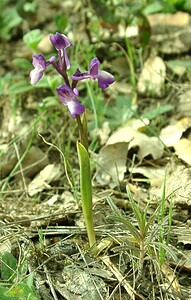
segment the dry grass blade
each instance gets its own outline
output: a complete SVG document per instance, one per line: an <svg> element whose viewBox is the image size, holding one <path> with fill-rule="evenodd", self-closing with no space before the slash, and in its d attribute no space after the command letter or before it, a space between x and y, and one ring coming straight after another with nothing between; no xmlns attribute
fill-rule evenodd
<svg viewBox="0 0 191 300"><path fill-rule="evenodd" d="M120 284L122 284L124 288L132 300L145 300L145 298L137 293L126 280L122 275L114 264L113 264L108 256L104 256L101 258L103 262L110 270L118 280Z"/></svg>

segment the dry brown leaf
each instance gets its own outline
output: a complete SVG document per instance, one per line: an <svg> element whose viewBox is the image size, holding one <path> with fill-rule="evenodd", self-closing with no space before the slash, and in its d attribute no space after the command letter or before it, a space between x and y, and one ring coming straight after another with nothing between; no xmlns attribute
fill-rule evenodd
<svg viewBox="0 0 191 300"><path fill-rule="evenodd" d="M49 189L52 187L48 184L50 183L53 181L54 181L60 177L61 173L61 166L59 165L53 164L49 164L36 176L28 186L28 190L29 196L32 196L40 192L45 189Z"/></svg>
<svg viewBox="0 0 191 300"><path fill-rule="evenodd" d="M113 92L118 94L119 93L127 95L127 94L131 94L132 92L132 85L129 84L125 82L121 81L122 82L115 82L110 86L110 90Z"/></svg>
<svg viewBox="0 0 191 300"><path fill-rule="evenodd" d="M166 199L168 199L168 201L172 201L173 205L177 207L182 207L187 208L191 206L191 172L190 168L188 168L184 167L186 166L173 164L172 166L168 166L166 171L166 175L165 186L166 187L165 192ZM164 189L164 184L161 184L161 186L157 188L153 188L150 190L150 194L154 199L154 197L160 200Z"/></svg>
<svg viewBox="0 0 191 300"><path fill-rule="evenodd" d="M156 168L152 167L131 167L133 168L129 168L129 171L134 174L141 174L143 175L147 178L151 180L157 180L162 178L164 180L165 173L165 169L167 168L163 167L160 167Z"/></svg>
<svg viewBox="0 0 191 300"><path fill-rule="evenodd" d="M143 69L140 75L137 86L138 90L139 93L144 95L151 96L155 95L156 96L160 97L163 95L164 91L164 85L166 74L166 67L164 62L160 57L156 56L157 57L152 57L148 58L144 65Z"/></svg>
<svg viewBox="0 0 191 300"><path fill-rule="evenodd" d="M183 133L189 128L191 127L191 118L185 117L178 121L173 125L169 125L161 130L160 137L160 138L165 145L169 147L171 147L177 144L177 143L180 139L181 138Z"/></svg>
<svg viewBox="0 0 191 300"><path fill-rule="evenodd" d="M176 155L185 162L190 165L191 165L191 141L185 138L183 138L174 145Z"/></svg>
<svg viewBox="0 0 191 300"><path fill-rule="evenodd" d="M111 145L109 145L101 149L97 160L98 164L98 172L96 177L98 182L103 185L112 182L114 187L116 185L121 181L122 181L124 177L124 173L126 172L126 161L128 149L128 144L124 142L120 142L122 143L118 143Z"/></svg>
<svg viewBox="0 0 191 300"><path fill-rule="evenodd" d="M163 144L155 137L149 137L143 133L136 130L129 126L119 128L119 129L111 135L107 142L106 146L102 148L99 154L97 159L98 165L97 179L100 184L106 184L111 183L115 185L122 181L124 177L124 173L126 172L126 162L128 150L134 147L138 147L137 155L139 160L142 160L145 156L151 155L155 159L161 158L163 151Z"/></svg>
<svg viewBox="0 0 191 300"><path fill-rule="evenodd" d="M161 158L164 149L163 145L160 141L160 140L155 137L149 137L145 134L140 132L129 126L125 126L125 127L120 128L113 133L108 140L106 146L111 145L113 145L117 143L129 143L129 145L128 149L130 149L133 147L139 147L138 153L137 154L139 159L141 160L148 155L150 155L155 159Z"/></svg>
<svg viewBox="0 0 191 300"><path fill-rule="evenodd" d="M109 122L107 121L105 122L104 122L102 126L99 130L98 133L98 137L99 135L101 145L104 145L108 139L109 135L111 131L111 129L109 125Z"/></svg>
<svg viewBox="0 0 191 300"><path fill-rule="evenodd" d="M182 136L183 132L185 131L184 128L182 128L178 126L176 124L174 125L170 125L162 129L160 134L160 138L164 144L168 147L172 147L173 146L179 141Z"/></svg>
<svg viewBox="0 0 191 300"><path fill-rule="evenodd" d="M1 255L6 252L11 252L12 250L12 246L11 242L9 238L5 238L7 239L3 239L0 244L0 251Z"/></svg>
<svg viewBox="0 0 191 300"><path fill-rule="evenodd" d="M185 117L191 117L191 89L188 90L182 93L179 97L179 102L178 109L179 113L180 113Z"/></svg>
<svg viewBox="0 0 191 300"><path fill-rule="evenodd" d="M162 271L164 275L165 275L169 282L169 285L168 285L172 291L173 293L173 290L180 295L181 293L181 288L177 278L176 277L176 276L172 268L164 262L161 266Z"/></svg>
<svg viewBox="0 0 191 300"><path fill-rule="evenodd" d="M126 124L128 126L132 127L132 128L141 132L143 132L146 126L149 125L150 122L149 119L146 118L140 119L131 118Z"/></svg>

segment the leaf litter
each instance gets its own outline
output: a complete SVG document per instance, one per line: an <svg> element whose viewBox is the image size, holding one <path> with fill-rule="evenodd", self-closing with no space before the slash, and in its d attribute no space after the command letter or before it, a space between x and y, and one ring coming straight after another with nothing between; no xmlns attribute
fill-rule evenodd
<svg viewBox="0 0 191 300"><path fill-rule="evenodd" d="M23 156L28 138L23 143L23 132L31 132L29 124L33 121L34 115L43 108L39 104L43 93L48 96L42 88L37 95L26 83L14 86L7 80L10 94L6 91L0 107L1 121L0 148L2 152L0 167L2 186L7 181L6 188L1 193L0 214L1 230L0 253L11 252L22 257L27 257L28 270L34 272L36 287L42 299L128 299L171 299L190 299L190 281L191 261L189 250L191 244L190 237L190 163L190 84L189 65L190 37L190 15L184 12L179 12L172 14L158 13L147 16L151 32L149 47L155 49L144 60L142 67L137 73L137 87L138 97L137 104L132 110L141 115L139 126L131 119L137 115L130 111L125 111L124 95L131 95L133 88L129 83L129 64L123 56L117 58L110 53L104 60L108 61L111 54L111 67L121 78L106 96L113 102L118 101L112 117L112 110L105 111L109 121L101 126L96 133L100 139L100 148L92 155L96 168L94 176L94 208L96 219L96 233L104 245L98 257L92 257L86 247L86 234L81 216L81 208L78 200L78 186L70 186L64 173L63 162L58 153L43 143L35 136L29 151ZM173 205L170 246L178 252L177 261L167 256L165 262L160 267L153 263L153 258L158 249L154 243L149 250L145 247L144 267L142 277L138 276L136 263L141 260L139 248L128 231L119 224L110 221L108 217L112 212L106 200L111 197L124 216L137 226L136 220L132 215L132 209L126 187L128 186L142 211L147 211L147 217L155 213L155 209L161 202L161 196L164 190L164 180L165 184L166 209ZM78 0L75 5L66 1L60 9L66 8L70 21L75 23L73 33L69 29L72 39L82 37L87 40L88 33L86 21L91 28L95 15L90 9L84 21L85 7ZM50 45L47 41L47 34L55 25L52 19L52 11L57 12L57 4L41 2L36 19L31 14L27 21L47 28L43 34L44 37L38 45L38 49L44 53L50 53ZM53 104L49 106L53 116L52 120L48 112L43 112L38 126L49 141L56 140L62 148L63 142L60 138L60 121L63 117L63 110L56 112L62 115L57 119ZM106 15L100 26L106 44L113 36L120 39L123 31L123 39L128 30L117 30L117 25L108 23L109 9L102 3ZM18 46L19 51L11 51L11 56L23 56L29 60L32 54L18 38ZM2 65L0 72L4 77L6 70L15 67L7 59L3 51L1 55ZM75 166L73 170L67 165L70 176L78 177L78 165L73 151L71 164ZM70 121L64 116L66 124L64 144L71 138L71 134L67 129ZM163 230L157 231L158 226L156 220L151 236L161 236ZM92 35L91 40L99 43L97 29ZM179 74L173 65L181 67L181 60L185 71ZM161 111L156 109L150 118L153 104L155 108L160 103ZM157 130L154 135L148 129L151 125ZM167 228L165 215L161 228ZM107 244L104 240L106 236L111 238L111 243ZM5 52L9 51L10 45L5 43ZM17 44L16 40L10 41L11 45ZM22 95L18 98L18 86ZM140 33L137 26L135 37ZM98 19L92 26L98 26ZM115 252L118 246L119 254ZM117 50L111 46L113 52ZM105 52L104 46L101 51Z"/></svg>

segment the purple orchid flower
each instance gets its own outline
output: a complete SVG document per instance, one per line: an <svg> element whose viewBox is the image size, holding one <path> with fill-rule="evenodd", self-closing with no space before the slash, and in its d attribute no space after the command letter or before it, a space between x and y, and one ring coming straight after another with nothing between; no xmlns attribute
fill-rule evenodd
<svg viewBox="0 0 191 300"><path fill-rule="evenodd" d="M64 34L59 34L61 33L56 32L56 34L50 36L50 40L52 44L58 51L58 55L59 55L61 67L63 66L64 68L69 69L70 68L70 64L66 50L67 47L72 46L72 44L69 40Z"/></svg>
<svg viewBox="0 0 191 300"><path fill-rule="evenodd" d="M32 63L34 67L34 68L30 73L31 84L34 85L41 79L47 67L48 66L55 60L57 59L53 56L47 61L45 59L43 55L41 54L36 54L38 55L33 55L32 59Z"/></svg>
<svg viewBox="0 0 191 300"><path fill-rule="evenodd" d="M78 68L73 76L70 77L75 81L77 81L82 80L87 78L91 78L94 80L98 79L98 86L103 89L107 88L110 84L112 84L115 80L114 76L108 72L101 70L99 70L100 62L97 58L93 58L90 63L90 66L88 71L83 73L80 72Z"/></svg>
<svg viewBox="0 0 191 300"><path fill-rule="evenodd" d="M72 118L76 118L76 115L80 115L85 111L85 107L77 101L77 100L79 93L77 89L77 88L72 89L71 87L65 84L64 83L61 87L56 89L58 96L60 100L64 105L68 107L69 110L72 117Z"/></svg>

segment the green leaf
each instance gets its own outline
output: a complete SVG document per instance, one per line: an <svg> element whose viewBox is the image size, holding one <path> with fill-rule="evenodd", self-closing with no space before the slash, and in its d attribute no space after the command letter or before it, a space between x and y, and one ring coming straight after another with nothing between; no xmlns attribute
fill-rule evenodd
<svg viewBox="0 0 191 300"><path fill-rule="evenodd" d="M15 297L7 295L6 294L9 289L4 287L0 286L0 299L3 300L20 300L20 298L19 297Z"/></svg>
<svg viewBox="0 0 191 300"><path fill-rule="evenodd" d="M21 282L23 283L19 283L13 286L7 293L10 296L19 296L19 300L38 300L38 298L36 294L34 289L29 286L25 283Z"/></svg>
<svg viewBox="0 0 191 300"><path fill-rule="evenodd" d="M132 221L127 220L127 217L118 216L112 215L110 218L113 220L118 222L124 225L126 229L130 232L137 242L140 243L142 240L142 238L139 232L135 226L130 222Z"/></svg>
<svg viewBox="0 0 191 300"><path fill-rule="evenodd" d="M123 124L124 124L132 117L134 113L132 107L132 100L130 97L118 96L115 103L115 106L108 106L106 112L106 118L107 116L111 129L116 128ZM120 118L119 116L120 113Z"/></svg>
<svg viewBox="0 0 191 300"><path fill-rule="evenodd" d="M5 90L5 86L7 86L7 85L12 79L12 74L10 73L6 73L6 75L2 77L0 77L0 96L2 96L4 94Z"/></svg>
<svg viewBox="0 0 191 300"><path fill-rule="evenodd" d="M90 245L90 248L95 242L95 237L93 220L92 201L92 188L91 179L90 162L89 155L85 147L79 142L77 142L77 149L80 167L80 183L81 197L83 213L86 225L88 237Z"/></svg>
<svg viewBox="0 0 191 300"><path fill-rule="evenodd" d="M191 69L191 61L189 60L178 60L174 59L176 60L168 60L170 61L166 62L167 66L171 67L169 68L178 67L183 67L187 69Z"/></svg>
<svg viewBox="0 0 191 300"><path fill-rule="evenodd" d="M32 64L31 61L33 60L29 61L28 59L22 58L16 58L13 60L13 64L17 67L21 69L21 68L25 70L25 72L28 68L28 70L32 70L33 66L32 68Z"/></svg>
<svg viewBox="0 0 191 300"><path fill-rule="evenodd" d="M122 216L120 211L116 205L115 204L110 197L108 197L106 198L110 207L114 213L114 215L109 216L109 219L119 222L124 225L127 229L133 236L138 243L141 241L141 236L139 232L135 226L128 220L126 216Z"/></svg>
<svg viewBox="0 0 191 300"><path fill-rule="evenodd" d="M8 89L7 93L10 95L13 94L19 94L24 93L30 91L34 88L28 81L23 80L21 81L20 81L11 85Z"/></svg>
<svg viewBox="0 0 191 300"><path fill-rule="evenodd" d="M165 105L162 105L158 106L155 108L149 111L142 115L142 118L146 118L150 120L155 118L160 115L168 112L174 109L174 106L169 104Z"/></svg>
<svg viewBox="0 0 191 300"><path fill-rule="evenodd" d="M55 23L57 27L57 29L59 32L63 32L66 27L68 23L68 18L62 14L60 15L56 15L54 19Z"/></svg>
<svg viewBox="0 0 191 300"><path fill-rule="evenodd" d="M1 259L1 275L3 280L8 280L13 276L14 276L17 269L17 262L15 258L11 253L7 252L4 252Z"/></svg>
<svg viewBox="0 0 191 300"><path fill-rule="evenodd" d="M3 10L3 13L1 13L0 22L0 34L1 38L5 39L6 40L10 40L11 38L11 31L12 29L17 27L22 21L22 19L18 14L15 8L9 8Z"/></svg>
<svg viewBox="0 0 191 300"><path fill-rule="evenodd" d="M43 36L41 33L40 29L34 29L23 36L23 42L30 48L34 50L35 50L40 41L42 40Z"/></svg>
<svg viewBox="0 0 191 300"><path fill-rule="evenodd" d="M50 96L43 99L43 105L47 107L53 107L58 104L58 102L57 98L53 96Z"/></svg>
<svg viewBox="0 0 191 300"><path fill-rule="evenodd" d="M43 88L54 89L54 87L56 88L58 84L58 78L59 80L60 76L43 76L39 82L36 82L38 83L34 86L37 88Z"/></svg>

